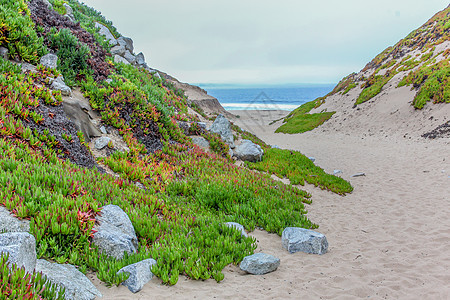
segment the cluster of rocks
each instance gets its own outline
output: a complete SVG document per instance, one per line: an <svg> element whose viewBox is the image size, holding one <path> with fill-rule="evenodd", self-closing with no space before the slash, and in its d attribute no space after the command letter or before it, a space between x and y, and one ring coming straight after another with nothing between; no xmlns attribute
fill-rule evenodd
<svg viewBox="0 0 450 300"><path fill-rule="evenodd" d="M37 259L36 254L36 240L29 232L29 221L21 221L15 218L4 208L0 206L0 230L7 233L0 234L0 253L9 253L8 263L22 267L28 272L40 272L52 282L65 289L65 299L92 299L102 296L90 280L73 265L52 263L45 260ZM93 228L97 231L94 235L93 241L102 254L119 259L123 258L125 251L129 254L137 253L138 241L134 228L127 214L119 207L115 205L107 205L102 208L101 215L96 218L97 227ZM146 283L154 277L151 268L157 262L153 259L148 259L126 266L116 273L129 273L129 278L122 283L133 293L140 291Z"/></svg>
<svg viewBox="0 0 450 300"><path fill-rule="evenodd" d="M51 89L61 91L61 94L65 96L70 96L72 92L70 88L65 84L64 77L61 75L54 79L50 78L51 82ZM45 67L51 69L56 69L58 64L58 56L54 54L49 53L40 58L40 63Z"/></svg>
<svg viewBox="0 0 450 300"><path fill-rule="evenodd" d="M235 157L238 159L245 161L256 162L261 161L264 152L260 146L256 144L249 140L242 140L237 146L235 142L232 129L231 124L227 118L223 114L219 114L209 129L210 132L218 134L221 138L230 148L230 156ZM202 148L207 149L209 148L209 142L205 138L201 137L193 137L192 142ZM205 127L206 129L206 124L202 123Z"/></svg>
<svg viewBox="0 0 450 300"><path fill-rule="evenodd" d="M148 66L145 60L144 54L141 52L135 56L134 51L133 39L122 36L116 39L107 27L100 23L96 22L95 26L99 29L99 33L104 36L109 43L111 47L111 53L113 56L115 62L121 62L125 64L130 64L134 66L143 68L147 70L155 76L161 78L158 72Z"/></svg>

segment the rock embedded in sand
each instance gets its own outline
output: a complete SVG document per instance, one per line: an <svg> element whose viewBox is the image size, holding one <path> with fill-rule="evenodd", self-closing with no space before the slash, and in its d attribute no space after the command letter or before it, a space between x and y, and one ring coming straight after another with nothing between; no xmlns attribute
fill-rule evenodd
<svg viewBox="0 0 450 300"><path fill-rule="evenodd" d="M219 114L217 117L209 130L210 131L214 133L219 134L225 143L229 145L231 148L235 148L233 134L231 128L231 123L225 117L223 114Z"/></svg>
<svg viewBox="0 0 450 300"><path fill-rule="evenodd" d="M119 206L113 205L107 205L102 208L101 215L96 218L96 222L100 223L94 229L98 232L94 233L93 242L99 249L101 253L118 259L122 258L125 251L129 254L136 253L138 246L138 240L133 226L128 216Z"/></svg>
<svg viewBox="0 0 450 300"><path fill-rule="evenodd" d="M18 267L23 267L27 272L31 272L35 269L36 263L36 241L33 235L27 232L11 232L0 234L0 253L5 253L9 254L8 263L14 264Z"/></svg>
<svg viewBox="0 0 450 300"><path fill-rule="evenodd" d="M282 243L283 247L291 253L299 252L303 252L313 254L317 254L321 255L326 253L328 248L328 243L326 238L323 234L310 230L302 228L296 227L288 227L283 231L282 236Z"/></svg>
<svg viewBox="0 0 450 300"><path fill-rule="evenodd" d="M248 237L248 236L243 225L240 224L235 222L228 222L224 224L228 227L234 228L239 231L240 231L242 236L247 237Z"/></svg>
<svg viewBox="0 0 450 300"><path fill-rule="evenodd" d="M62 264L52 263L45 260L38 260L37 262L35 271L43 273L51 282L61 287L65 288L65 299L88 300L94 299L97 297L102 297L102 295L87 277L74 266L69 264Z"/></svg>
<svg viewBox="0 0 450 300"><path fill-rule="evenodd" d="M147 283L152 279L154 275L151 271L151 267L157 263L155 259L147 259L124 267L117 272L117 274L124 273L129 273L130 275L128 279L122 283L125 286L133 293L136 293L140 291L146 283Z"/></svg>
<svg viewBox="0 0 450 300"><path fill-rule="evenodd" d="M234 155L238 158L244 161L257 162L261 161L264 152L263 152L262 148L258 145L249 140L242 140L241 144L236 147L234 151Z"/></svg>
<svg viewBox="0 0 450 300"><path fill-rule="evenodd" d="M254 275L261 275L269 273L275 271L279 267L280 263L280 259L268 254L262 253L258 253L245 257L244 258L240 265L240 269Z"/></svg>
<svg viewBox="0 0 450 300"><path fill-rule="evenodd" d="M341 174L343 173L341 170L337 169L336 168L333 172L334 175Z"/></svg>

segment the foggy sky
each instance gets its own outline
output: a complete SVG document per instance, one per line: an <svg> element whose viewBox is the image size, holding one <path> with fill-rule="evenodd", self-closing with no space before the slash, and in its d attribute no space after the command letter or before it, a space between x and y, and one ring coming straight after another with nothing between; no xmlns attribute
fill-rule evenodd
<svg viewBox="0 0 450 300"><path fill-rule="evenodd" d="M136 53L143 52L149 65L173 76L184 82L197 83L245 83L249 84L286 83L334 83L350 73L361 69L380 52L398 41L448 5L448 1L438 0L377 0L323 0L319 1L291 0L268 1L264 0L229 0L225 1L203 0L171 0L161 1L129 0L125 1L111 0L83 0L86 4L102 12L105 17L113 22L120 33L133 39Z"/></svg>

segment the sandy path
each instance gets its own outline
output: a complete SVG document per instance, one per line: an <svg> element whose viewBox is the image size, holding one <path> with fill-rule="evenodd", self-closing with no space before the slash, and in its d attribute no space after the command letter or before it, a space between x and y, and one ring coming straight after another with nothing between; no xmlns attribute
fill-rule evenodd
<svg viewBox="0 0 450 300"><path fill-rule="evenodd" d="M303 187L313 194L313 204L308 207L309 218L320 225L318 231L326 235L330 246L327 254L319 256L300 253L290 254L282 249L280 237L260 231L250 233L258 240L259 250L281 258L281 267L275 272L261 276L244 275L235 265L225 268L225 278L219 285L214 281L191 281L181 276L178 285L171 287L163 286L157 277L146 285L142 291L133 295L124 287L107 289L96 281L105 299L141 299L160 298L183 299L255 299L358 299L362 298L381 299L450 299L450 251L448 247L450 239L450 141L424 142L371 136L363 138L343 134L311 133L296 135L272 134L274 127L264 127L259 124L267 125L274 114L242 113L236 123L245 129L251 129L267 142L286 148L298 150L309 156L315 156L317 164L329 172L338 169L343 171L342 177L350 180L355 189L352 194L343 197L309 186ZM355 172L366 172L366 177L349 178Z"/></svg>

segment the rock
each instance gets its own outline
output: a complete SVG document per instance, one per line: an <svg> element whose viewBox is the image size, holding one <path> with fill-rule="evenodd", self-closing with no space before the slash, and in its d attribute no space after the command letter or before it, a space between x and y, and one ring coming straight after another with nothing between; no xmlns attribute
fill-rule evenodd
<svg viewBox="0 0 450 300"><path fill-rule="evenodd" d="M135 181L135 186L139 188L139 189L146 190L145 186L141 183L137 181L136 183Z"/></svg>
<svg viewBox="0 0 450 300"><path fill-rule="evenodd" d="M94 228L97 232L94 235L93 241L99 248L100 252L118 259L122 258L125 252L131 254L137 252L138 244L137 236L136 236L134 228L127 214L119 207L115 205L108 205L103 207L101 216L97 216L96 221L100 224Z"/></svg>
<svg viewBox="0 0 450 300"><path fill-rule="evenodd" d="M271 148L276 149L282 149L277 145L272 145Z"/></svg>
<svg viewBox="0 0 450 300"><path fill-rule="evenodd" d="M161 80L161 77L159 73L158 72L154 72L156 73L153 73L153 76L160 80Z"/></svg>
<svg viewBox="0 0 450 300"><path fill-rule="evenodd" d="M52 69L56 69L57 68L57 64L58 58L56 55L52 54L47 54L43 56L42 56L40 60L40 65L41 63L44 67Z"/></svg>
<svg viewBox="0 0 450 300"><path fill-rule="evenodd" d="M337 169L333 171L334 176L335 175L344 173L340 170Z"/></svg>
<svg viewBox="0 0 450 300"><path fill-rule="evenodd" d="M361 172L359 173L357 173L350 176L352 177L359 177L366 176L365 173Z"/></svg>
<svg viewBox="0 0 450 300"><path fill-rule="evenodd" d="M198 125L200 129L202 129L206 130L206 123L204 122L197 122L197 126Z"/></svg>
<svg viewBox="0 0 450 300"><path fill-rule="evenodd" d="M37 69L36 66L33 65L25 62L20 64L21 70L24 73L28 71L35 72L36 72Z"/></svg>
<svg viewBox="0 0 450 300"><path fill-rule="evenodd" d="M65 17L69 20L74 23L76 23L76 21L75 17L71 14L65 14L64 17Z"/></svg>
<svg viewBox="0 0 450 300"><path fill-rule="evenodd" d="M247 237L248 237L248 236L243 225L240 224L235 222L228 222L224 224L228 227L234 228L239 231L240 231L242 236Z"/></svg>
<svg viewBox="0 0 450 300"><path fill-rule="evenodd" d="M118 44L117 40L115 38L108 28L102 24L96 22L95 25L96 28L99 28L99 34L103 35L112 47Z"/></svg>
<svg viewBox="0 0 450 300"><path fill-rule="evenodd" d="M55 80L53 82L50 88L53 90L61 91L61 94L65 96L70 96L72 91L65 83L62 76L60 76Z"/></svg>
<svg viewBox="0 0 450 300"><path fill-rule="evenodd" d="M315 160L315 157L308 157L308 159L309 159L313 162L315 162L316 158Z"/></svg>
<svg viewBox="0 0 450 300"><path fill-rule="evenodd" d="M117 63L125 63L123 64L129 65L130 63L124 58L123 57L118 55L114 55L114 62Z"/></svg>
<svg viewBox="0 0 450 300"><path fill-rule="evenodd" d="M45 260L39 260L37 262L35 271L40 272L47 277L48 280L62 288L65 288L65 299L88 300L94 299L97 297L102 297L101 293L96 288L89 279L74 266L69 264L63 264L51 263Z"/></svg>
<svg viewBox="0 0 450 300"><path fill-rule="evenodd" d="M132 53L134 51L133 40L131 38L125 37L122 36L117 39L118 44L123 46Z"/></svg>
<svg viewBox="0 0 450 300"><path fill-rule="evenodd" d="M244 161L257 162L262 160L263 153L264 153L260 146L256 144L249 140L242 140L241 144L236 147L234 151L235 156L240 159Z"/></svg>
<svg viewBox="0 0 450 300"><path fill-rule="evenodd" d="M231 123L227 120L223 114L219 114L212 125L209 131L219 134L225 143L226 143L231 146L230 147L234 148L234 139L233 134L231 128Z"/></svg>
<svg viewBox="0 0 450 300"><path fill-rule="evenodd" d="M282 236L282 243L283 247L291 253L302 252L321 255L326 253L328 248L328 243L326 238L323 234L310 230L302 228L294 227L288 227L283 231Z"/></svg>
<svg viewBox="0 0 450 300"><path fill-rule="evenodd" d="M106 130L105 126L101 126L100 128L100 132L103 134L108 134L107 130Z"/></svg>
<svg viewBox="0 0 450 300"><path fill-rule="evenodd" d="M208 140L207 141L204 137L194 136L195 137L190 137L192 138L192 142L201 148L208 149L209 149L210 144Z"/></svg>
<svg viewBox="0 0 450 300"><path fill-rule="evenodd" d="M47 0L42 0L45 5L50 9L53 9L53 7L51 3Z"/></svg>
<svg viewBox="0 0 450 300"><path fill-rule="evenodd" d="M232 157L234 156L234 153L232 149L230 148L228 152L229 156Z"/></svg>
<svg viewBox="0 0 450 300"><path fill-rule="evenodd" d="M111 49L111 54L114 55L118 55L123 57L125 54L126 50L124 46L120 45L117 45L112 48Z"/></svg>
<svg viewBox="0 0 450 300"><path fill-rule="evenodd" d="M20 220L13 216L5 207L1 206L0 207L0 232L29 232L30 230L30 225L28 220Z"/></svg>
<svg viewBox="0 0 450 300"><path fill-rule="evenodd" d="M96 149L101 150L106 147L111 140L111 138L103 136L96 140L94 145Z"/></svg>
<svg viewBox="0 0 450 300"><path fill-rule="evenodd" d="M4 60L8 60L9 56L9 51L8 49L4 47L0 47L0 57L4 59Z"/></svg>
<svg viewBox="0 0 450 300"><path fill-rule="evenodd" d="M7 233L0 234L0 253L9 253L9 257L8 262L15 265L19 267L23 267L27 272L31 272L35 269L36 263L36 241L33 235L27 232L11 232Z"/></svg>
<svg viewBox="0 0 450 300"><path fill-rule="evenodd" d="M106 83L111 84L113 81L113 79L109 78L105 80Z"/></svg>
<svg viewBox="0 0 450 300"><path fill-rule="evenodd" d="M62 5L64 6L66 10L66 14L69 15L73 15L73 10L69 4L65 3Z"/></svg>
<svg viewBox="0 0 450 300"><path fill-rule="evenodd" d="M182 121L178 121L177 123L180 129L182 129L185 135L188 135L189 134L190 124L187 122Z"/></svg>
<svg viewBox="0 0 450 300"><path fill-rule="evenodd" d="M117 274L123 273L125 272L130 274L129 278L121 284L127 287L132 293L136 293L140 291L146 283L147 283L153 278L153 274L151 271L151 267L157 263L155 259L147 259L140 262L129 265L119 270Z"/></svg>
<svg viewBox="0 0 450 300"><path fill-rule="evenodd" d="M142 65L146 64L144 55L141 51L140 53L136 55L136 64L139 66L144 66Z"/></svg>
<svg viewBox="0 0 450 300"><path fill-rule="evenodd" d="M128 50L127 49L124 55L124 57L130 64L134 65L136 62L136 57Z"/></svg>
<svg viewBox="0 0 450 300"><path fill-rule="evenodd" d="M268 254L262 253L258 253L245 257L240 264L240 269L254 275L261 275L275 271L279 267L280 263L280 259Z"/></svg>
<svg viewBox="0 0 450 300"><path fill-rule="evenodd" d="M62 104L64 111L67 115L73 122L77 130L77 131L81 131L88 142L93 138L101 136L101 133L91 121L91 114L94 114L90 105L84 102L77 97L73 97L64 100Z"/></svg>

